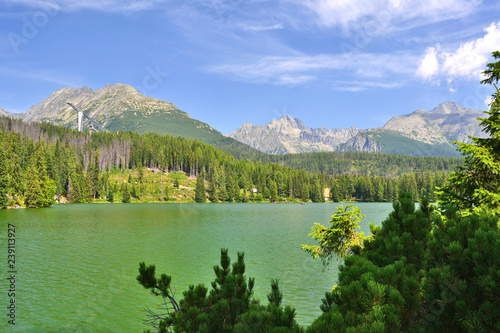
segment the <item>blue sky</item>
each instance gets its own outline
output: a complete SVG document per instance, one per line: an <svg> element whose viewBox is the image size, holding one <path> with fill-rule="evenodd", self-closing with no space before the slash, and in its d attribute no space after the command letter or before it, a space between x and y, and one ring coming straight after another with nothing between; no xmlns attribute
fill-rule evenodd
<svg viewBox="0 0 500 333"><path fill-rule="evenodd" d="M12 112L24 112L60 88L87 86L95 90L108 84L121 83L132 85L146 95L174 103L193 117L206 122L227 135L246 121L261 125L285 115L300 118L308 127L345 128L351 126L363 128L379 127L392 117L419 109L429 110L445 101L454 101L471 108L484 109L493 89L479 84L481 72L490 60L491 51L500 50L500 5L499 1L460 0L158 0L0 0L0 107Z"/></svg>

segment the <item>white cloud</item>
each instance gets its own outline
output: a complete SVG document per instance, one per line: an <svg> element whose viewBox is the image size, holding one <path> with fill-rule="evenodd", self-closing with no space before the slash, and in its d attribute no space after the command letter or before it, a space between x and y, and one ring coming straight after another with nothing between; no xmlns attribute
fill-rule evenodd
<svg viewBox="0 0 500 333"><path fill-rule="evenodd" d="M493 23L485 30L485 36L475 40L462 43L456 50L445 52L447 51L438 52L440 47L434 48L435 47L428 48L415 74L419 77L426 79L432 78L441 75L450 79L459 77L469 79L477 79L481 77L481 73L484 69L490 58L491 52L500 49L500 23Z"/></svg>
<svg viewBox="0 0 500 333"><path fill-rule="evenodd" d="M284 27L283 23L276 23L278 24L264 25L255 25L249 24L243 25L241 26L243 30L258 32L270 30L275 30L284 29Z"/></svg>
<svg viewBox="0 0 500 333"><path fill-rule="evenodd" d="M487 107L489 108L493 102L494 100L492 96L488 96L485 100L484 102Z"/></svg>
<svg viewBox="0 0 500 333"><path fill-rule="evenodd" d="M272 56L263 57L257 60L249 60L244 62L214 66L208 71L221 74L228 74L238 80L250 82L263 82L281 85L294 85L313 80L316 77L310 73L323 69L337 69L342 67L342 62L334 57L323 55L317 56L290 56L286 57Z"/></svg>
<svg viewBox="0 0 500 333"><path fill-rule="evenodd" d="M334 83L334 89L340 91L345 91L354 92L363 91L372 88L392 89L403 86L403 82L388 82L366 81L339 81Z"/></svg>
<svg viewBox="0 0 500 333"><path fill-rule="evenodd" d="M417 70L416 75L424 79L427 79L435 75L439 70L439 63L437 57L437 51L435 47L429 47L426 51L424 58L421 63Z"/></svg>
<svg viewBox="0 0 500 333"><path fill-rule="evenodd" d="M443 60L443 71L448 75L454 77L460 76L465 77L472 77L477 78L484 69L492 51L499 50L500 48L500 22L497 24L493 23L485 30L486 34L483 38L479 38L461 45L455 52L445 53L442 54Z"/></svg>
<svg viewBox="0 0 500 333"><path fill-rule="evenodd" d="M164 3L166 0L128 0L124 1L116 0L87 0L83 1L79 0L4 0L5 2L18 5L20 4L35 8L46 9L44 8L66 11L74 11L84 9L89 9L110 12L132 12L154 8L158 4Z"/></svg>
<svg viewBox="0 0 500 333"><path fill-rule="evenodd" d="M316 79L316 77L312 75L288 75L284 74L286 75L279 75L275 83L279 85L285 85L292 86L302 84Z"/></svg>
<svg viewBox="0 0 500 333"><path fill-rule="evenodd" d="M399 0L296 0L296 2L304 6L317 17L317 24L328 27L339 26L347 29L371 22L376 22L382 27L389 24L395 24L411 20L417 20L423 23L430 21L439 21L454 18L464 17L476 9L482 0L410 0L403 1Z"/></svg>
<svg viewBox="0 0 500 333"><path fill-rule="evenodd" d="M344 76L343 77L362 79L371 78L378 78L382 82L388 79L392 79L396 75L408 75L414 72L415 68L405 65L415 63L415 59L410 54L380 54L355 53L340 55L321 55L269 56L228 64L214 66L208 69L209 72L227 75L236 80L257 83L268 83L280 85L295 85L318 79ZM395 87L394 83L388 84L384 83L372 84L364 83L363 89L378 87L388 88Z"/></svg>

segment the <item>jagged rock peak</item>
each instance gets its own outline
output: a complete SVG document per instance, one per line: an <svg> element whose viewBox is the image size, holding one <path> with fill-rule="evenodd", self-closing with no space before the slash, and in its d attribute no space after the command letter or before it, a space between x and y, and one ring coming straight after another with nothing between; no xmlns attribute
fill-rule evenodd
<svg viewBox="0 0 500 333"><path fill-rule="evenodd" d="M300 119L296 118L292 118L291 116L287 115L282 115L278 120L274 119L273 118L269 124L268 123L269 128L289 129L304 130L307 128L302 122Z"/></svg>
<svg viewBox="0 0 500 333"><path fill-rule="evenodd" d="M86 86L84 86L80 88L69 87L65 87L56 91L50 95L49 94L49 98L52 96L57 96L63 94L92 94L93 92L94 91L90 88Z"/></svg>
<svg viewBox="0 0 500 333"><path fill-rule="evenodd" d="M307 128L302 121L297 118L293 118L288 115L284 115L277 119L273 119L267 125L261 126L255 126L247 122L241 126L234 132L227 135L260 150L271 154L296 153L310 151L332 151L355 135L359 130L354 127L347 129L334 129L330 131L324 127L316 128Z"/></svg>
<svg viewBox="0 0 500 333"><path fill-rule="evenodd" d="M248 122L245 122L242 126L241 124L240 128L252 128L254 125L247 121Z"/></svg>

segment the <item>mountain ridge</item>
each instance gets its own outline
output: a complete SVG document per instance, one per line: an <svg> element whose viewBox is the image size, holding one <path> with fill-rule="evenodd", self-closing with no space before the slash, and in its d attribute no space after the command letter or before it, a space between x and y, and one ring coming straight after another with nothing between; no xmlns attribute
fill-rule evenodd
<svg viewBox="0 0 500 333"><path fill-rule="evenodd" d="M288 153L297 153L313 151L334 151L330 147L337 147L346 138L350 138L360 130L355 127L351 127L347 129L335 129L329 130L324 127L316 128L309 128L305 126L301 120L297 118L293 118L288 115L284 115L277 120L273 118L268 125L253 125L247 122L232 133L228 134L228 136L264 152L273 154ZM250 135L253 139L245 140L244 138Z"/></svg>
<svg viewBox="0 0 500 333"><path fill-rule="evenodd" d="M140 133L156 133L162 135L180 136L191 139L197 139L237 156L251 158L262 153L250 147L231 138L226 137L207 123L194 119L187 113L179 109L175 104L146 96L139 93L133 86L119 83L111 85L107 85L94 91L86 86L79 88L65 87L51 94L47 99L33 106L25 113L14 115L28 122L37 121L45 121L53 124L76 129L77 125L77 112L66 103L70 102L82 109L86 114L110 131L130 131Z"/></svg>
<svg viewBox="0 0 500 333"><path fill-rule="evenodd" d="M430 111L422 110L417 110L410 113L392 117L383 127L362 130L355 127L344 129L308 128L297 118L293 119L288 115L272 120L266 125L253 125L247 122L236 130L228 135L233 138L263 152L273 154L295 153L317 151L359 151L392 153L408 155L439 156L460 156L451 142L453 141L470 142L469 136L483 137L477 117L481 116L483 112L464 107L456 102L443 102ZM401 143L398 147L397 141Z"/></svg>
<svg viewBox="0 0 500 333"><path fill-rule="evenodd" d="M376 152L423 156L458 156L452 141L470 142L469 136L484 137L477 119L482 113L453 102L442 103L430 111L419 109L407 114L392 117L383 127L368 129L359 129L353 126L345 129L309 128L299 119L287 115L272 120L266 125L256 125L246 122L234 132L225 136L208 124L192 118L174 104L142 95L132 86L119 83L108 85L94 91L86 86L79 88L66 87L54 92L44 101L32 106L26 113L12 114L0 108L0 115L17 117L29 122L42 121L77 129L77 113L66 103L71 102L79 107L96 121L111 131L133 131L141 134L148 132L195 139L211 144L236 156L252 158L262 153L275 154L333 151L349 151Z"/></svg>

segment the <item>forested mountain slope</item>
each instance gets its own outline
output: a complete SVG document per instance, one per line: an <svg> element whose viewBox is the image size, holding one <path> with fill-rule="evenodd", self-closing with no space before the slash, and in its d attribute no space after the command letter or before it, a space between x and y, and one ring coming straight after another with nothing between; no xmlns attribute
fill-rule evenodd
<svg viewBox="0 0 500 333"><path fill-rule="evenodd" d="M139 171L146 167L166 174L173 171L182 172L191 177L197 177L200 182L207 182L208 196L213 202L261 200L273 201L296 200L322 202L326 193L324 189L329 189L333 200L393 201L400 190L413 193L417 199L421 195L434 196L434 186L441 186L454 162L458 164L460 159L442 164L437 159L430 163L440 170L434 172L418 169L418 164L414 164L415 172L403 173L392 170L394 177L356 173L333 176L325 173L312 173L287 167L284 160L279 163L255 160L242 160L197 140L148 133L141 135L133 132L85 133L46 123L27 123L17 119L1 117L0 122L0 146L4 154L0 158L0 168L6 170L7 178L5 192L19 203L35 193L54 193L59 197L64 197L71 202L89 202L96 198L106 198L114 191L133 191L136 185L125 183L117 184L110 183L109 172L132 170ZM393 165L398 165L397 157L377 155L380 160L395 158ZM36 190L38 184L48 184L45 191ZM361 167L362 161L351 164ZM372 160L366 159L369 166Z"/></svg>
<svg viewBox="0 0 500 333"><path fill-rule="evenodd" d="M231 138L226 137L206 123L192 118L185 112L177 108L174 104L142 95L132 86L118 83L113 85L108 85L95 91L87 87L77 88L64 88L53 93L44 101L31 107L26 113L15 115L28 122L43 121L75 129L77 128L77 112L66 103L70 102L77 106L93 119L111 131L130 131L140 133L154 133L196 139L213 145L237 156L254 157L259 152Z"/></svg>

